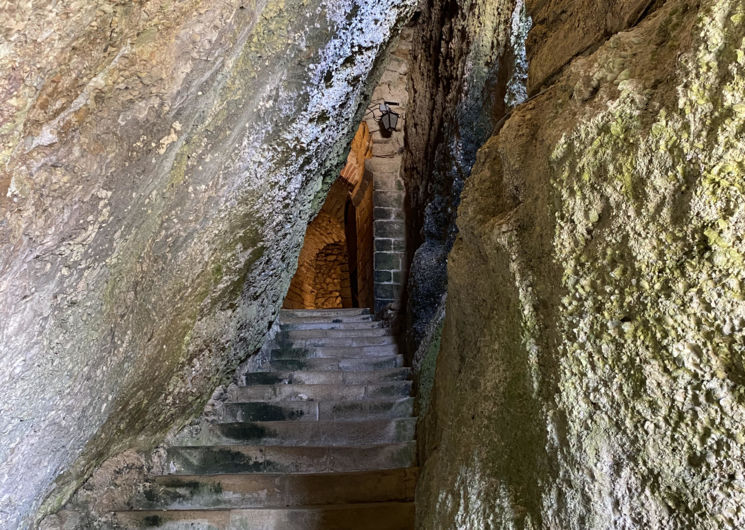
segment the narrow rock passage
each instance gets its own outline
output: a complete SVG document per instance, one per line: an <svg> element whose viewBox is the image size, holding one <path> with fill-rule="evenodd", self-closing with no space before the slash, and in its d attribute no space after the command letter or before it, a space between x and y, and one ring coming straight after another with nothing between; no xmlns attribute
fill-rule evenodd
<svg viewBox="0 0 745 530"><path fill-rule="evenodd" d="M168 448L167 463L168 475L153 477L151 483L131 503L131 510L117 512L115 519L123 528L214 529L290 530L339 529L403 530L414 528L413 498L416 479L413 404L410 375L389 330L373 319L367 309L342 309L281 311L277 347L259 371L245 375L245 384L232 390L217 419L198 433L179 436L179 445Z"/></svg>

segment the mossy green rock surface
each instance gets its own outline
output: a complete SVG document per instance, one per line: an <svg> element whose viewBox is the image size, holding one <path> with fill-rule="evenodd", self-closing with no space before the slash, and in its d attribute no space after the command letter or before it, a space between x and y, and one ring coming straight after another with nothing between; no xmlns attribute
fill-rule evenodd
<svg viewBox="0 0 745 530"><path fill-rule="evenodd" d="M599 44L595 51L568 62L559 75L532 99L517 108L501 130L482 148L459 210L459 237L449 259L449 288L447 312L432 401L425 423L426 448L424 468L416 497L419 528L708 529L745 527L745 92L745 5L735 0L657 2L639 23Z"/></svg>

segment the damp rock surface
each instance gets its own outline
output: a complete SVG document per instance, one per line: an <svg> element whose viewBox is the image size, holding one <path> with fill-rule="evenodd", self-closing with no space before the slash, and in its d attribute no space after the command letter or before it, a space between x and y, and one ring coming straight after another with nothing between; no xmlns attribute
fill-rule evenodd
<svg viewBox="0 0 745 530"><path fill-rule="evenodd" d="M545 16L550 2L527 2L537 28L527 39L531 80L542 89L517 108L479 152L458 213L459 236L449 257L447 309L431 402L419 438L424 440L423 469L417 493L418 528L625 528L737 528L745 526L743 435L745 428L745 239L745 8L738 0L666 1L641 10L631 2L616 4L628 7L605 31L580 30L570 20L593 21L583 2L571 3L572 19ZM552 49L543 35L564 36L565 43Z"/></svg>
<svg viewBox="0 0 745 530"><path fill-rule="evenodd" d="M477 150L491 135L496 124L510 107L521 100L525 75L523 58L525 37L522 33L528 24L523 0L471 0L460 2L436 1L423 4L414 31L414 49L411 73L411 103L407 118L404 169L407 197L408 244L412 252L407 291L407 345L413 353L424 338L447 286L447 255L452 247L457 231L455 220L463 186L475 161Z"/></svg>
<svg viewBox="0 0 745 530"><path fill-rule="evenodd" d="M0 43L0 288L0 528L27 527L41 514L56 510L100 461L129 447L149 447L200 410L212 391L241 360L259 348L290 282L305 228L338 172L389 40L409 16L414 1L296 0L99 2L83 0L47 4L23 0L4 6Z"/></svg>

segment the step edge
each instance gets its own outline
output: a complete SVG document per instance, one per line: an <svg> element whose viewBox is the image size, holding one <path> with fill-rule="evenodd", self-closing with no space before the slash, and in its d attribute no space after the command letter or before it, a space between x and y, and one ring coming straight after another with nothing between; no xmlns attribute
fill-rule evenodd
<svg viewBox="0 0 745 530"><path fill-rule="evenodd" d="M366 421L368 420L348 420L341 419L337 420L274 420L276 425L280 423L289 424L299 424L303 425L316 424L326 421L332 421L337 424L342 424L357 423ZM382 417L378 417L372 416L369 421L380 419L381 420L387 419L394 420L414 420L418 418L415 416L401 416L388 418ZM216 423L216 425L247 424L266 423L268 422L260 420L258 421L237 422L233 421ZM303 445L297 445L297 447L307 447Z"/></svg>
<svg viewBox="0 0 745 530"><path fill-rule="evenodd" d="M409 467L402 467L356 471L309 472L277 473L266 472L249 474L245 473L220 473L198 474L190 474L178 475L179 478L191 478L195 479L204 478L246 477L259 475L263 478L278 478L287 476L298 477L313 477L320 476L324 477L333 476L339 476L350 477L362 475L372 475L381 472L385 472L385 474L392 474L391 471L397 471L401 474L410 474L418 476L420 472L420 466L411 466ZM148 478L155 481L159 479L168 479L174 477L174 475L152 475Z"/></svg>
<svg viewBox="0 0 745 530"><path fill-rule="evenodd" d="M262 448L283 449L297 448L304 449L375 449L399 446L416 445L414 440L403 442L391 442L376 444L346 445L308 445L298 446L276 445L265 444L263 445L243 445L239 444L217 445L194 445L188 446L176 445L166 448L166 451L172 449L187 449L192 450L211 448L216 448L223 449L227 448L248 449L258 449Z"/></svg>
<svg viewBox="0 0 745 530"><path fill-rule="evenodd" d="M371 403L389 403L396 404L404 401L415 400L415 396L407 396L396 399L372 399L368 398L358 399L347 399L333 400L329 399L315 400L290 400L286 399L282 400L261 400L239 401L227 401L223 403L223 406L228 405L241 405L259 403L265 404L269 403L274 405L304 403L325 404L331 403L338 404Z"/></svg>
<svg viewBox="0 0 745 530"><path fill-rule="evenodd" d="M344 509L351 507L377 507L387 505L414 505L414 500L402 500L400 501L385 501L336 504L318 505L267 506L263 507L237 508L185 508L163 509L151 509L113 510L109 512L115 514L122 513L126 514L139 513L191 512L198 513L221 512L249 512L266 510L271 511L281 510L284 511L312 511Z"/></svg>

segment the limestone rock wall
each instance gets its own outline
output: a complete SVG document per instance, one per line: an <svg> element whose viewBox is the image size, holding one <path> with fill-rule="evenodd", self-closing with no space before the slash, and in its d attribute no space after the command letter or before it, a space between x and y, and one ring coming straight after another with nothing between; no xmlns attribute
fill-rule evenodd
<svg viewBox="0 0 745 530"><path fill-rule="evenodd" d="M593 3L534 1L527 5L537 27L527 41L533 98L517 108L479 152L458 213L459 236L449 257L447 308L432 400L421 434L426 450L416 498L419 528L712 529L745 527L745 392L745 6L738 0L619 2L598 21Z"/></svg>
<svg viewBox="0 0 745 530"><path fill-rule="evenodd" d="M411 352L418 347L447 287L446 268L447 256L457 233L455 218L463 186L470 173L478 149L490 136L496 123L503 117L506 110L523 98L524 85L521 58L514 53L513 39L520 40L520 33L526 24L522 0L480 0L454 1L439 0L423 3L414 30L409 96L411 101L407 115L403 171L407 195L407 209L409 277L407 291L407 342Z"/></svg>
<svg viewBox="0 0 745 530"><path fill-rule="evenodd" d="M376 68L392 33L407 19L414 1L288 0L278 2L185 0L32 2L24 0L4 4L0 29L0 403L0 528L27 527L46 497L43 511L54 510L101 460L130 446L148 446L198 411L225 374L260 345L291 279L306 224L323 201L325 190L338 173L369 93L368 76Z"/></svg>

